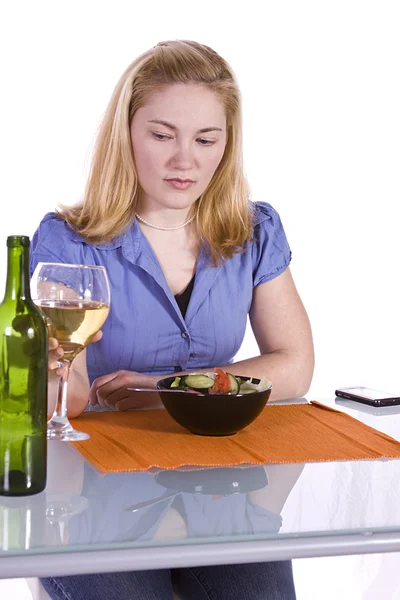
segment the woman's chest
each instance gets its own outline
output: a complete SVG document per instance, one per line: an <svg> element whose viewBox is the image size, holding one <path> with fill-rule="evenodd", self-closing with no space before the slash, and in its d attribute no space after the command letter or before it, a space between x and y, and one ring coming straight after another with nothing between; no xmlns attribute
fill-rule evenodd
<svg viewBox="0 0 400 600"><path fill-rule="evenodd" d="M185 319L183 319L175 299L160 273L149 260L142 257L133 264L126 261L123 256L108 269L112 293L111 310L103 329L103 339L88 350L88 366L92 377L121 369L163 373L215 364L226 364L238 350L243 338L252 297L252 277L249 269L233 268L231 263L217 269L199 266Z"/></svg>
<svg viewBox="0 0 400 600"><path fill-rule="evenodd" d="M166 251L162 252L156 253L157 258L167 283L171 291L174 296L183 292L191 280L195 272L197 257L194 253L186 252L182 252L179 254L173 254Z"/></svg>
<svg viewBox="0 0 400 600"><path fill-rule="evenodd" d="M181 293L187 286L194 275L199 254L199 245L197 241L190 239L178 239L176 240L172 237L165 239L155 237L148 239L149 243L169 288L174 296Z"/></svg>

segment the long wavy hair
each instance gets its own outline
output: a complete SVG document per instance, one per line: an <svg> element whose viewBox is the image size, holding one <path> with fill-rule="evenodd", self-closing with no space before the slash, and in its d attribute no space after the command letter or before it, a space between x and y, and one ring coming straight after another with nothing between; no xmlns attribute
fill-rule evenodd
<svg viewBox="0 0 400 600"><path fill-rule="evenodd" d="M215 92L225 109L227 128L227 140L223 156L208 186L191 208L191 214L195 213L198 235L207 245L214 265L244 249L245 242L252 239L252 212L248 185L243 171L241 97L234 73L225 60L209 47L193 41L175 40L160 43L137 58L125 71L116 85L98 132L92 157L91 165L83 200L74 206L60 206L56 213L90 243L107 242L119 235L133 222L138 200L139 185L130 136L130 126L135 113L160 86L179 84L200 84Z"/></svg>

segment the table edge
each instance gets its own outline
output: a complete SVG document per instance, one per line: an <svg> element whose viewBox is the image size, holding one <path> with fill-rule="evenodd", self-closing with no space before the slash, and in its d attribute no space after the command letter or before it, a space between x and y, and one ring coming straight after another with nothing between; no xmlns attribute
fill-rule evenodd
<svg viewBox="0 0 400 600"><path fill-rule="evenodd" d="M46 553L18 556L2 556L0 562L0 578L43 577L140 570L148 570L166 568L179 568L197 566L248 563L342 555L395 552L400 552L400 532L364 532L366 533L318 537L312 536L299 539L282 539L186 545L173 545L142 548L99 550L65 553Z"/></svg>

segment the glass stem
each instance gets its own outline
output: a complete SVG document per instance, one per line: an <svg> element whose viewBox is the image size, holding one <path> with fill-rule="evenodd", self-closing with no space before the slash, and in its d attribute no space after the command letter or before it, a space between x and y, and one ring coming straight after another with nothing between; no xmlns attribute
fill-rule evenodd
<svg viewBox="0 0 400 600"><path fill-rule="evenodd" d="M62 370L60 378L58 383L57 400L54 412L51 419L51 424L55 423L65 425L69 425L67 414L67 397L68 381L71 363L72 362L65 359L59 361L59 364L62 365Z"/></svg>
<svg viewBox="0 0 400 600"><path fill-rule="evenodd" d="M80 441L90 438L89 434L75 430L70 423L67 414L67 391L69 374L72 361L64 359L58 362L62 367L61 376L58 383L57 400L56 406L53 414L47 426L47 439L53 439L65 441Z"/></svg>

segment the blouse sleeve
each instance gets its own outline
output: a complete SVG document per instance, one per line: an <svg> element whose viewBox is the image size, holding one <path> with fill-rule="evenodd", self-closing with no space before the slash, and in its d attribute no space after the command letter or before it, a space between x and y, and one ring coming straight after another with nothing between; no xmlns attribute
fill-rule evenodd
<svg viewBox="0 0 400 600"><path fill-rule="evenodd" d="M267 203L257 202L254 208L254 241L252 245L253 271L253 287L264 283L278 276L288 267L291 260L291 252L281 220L278 213L272 206Z"/></svg>

